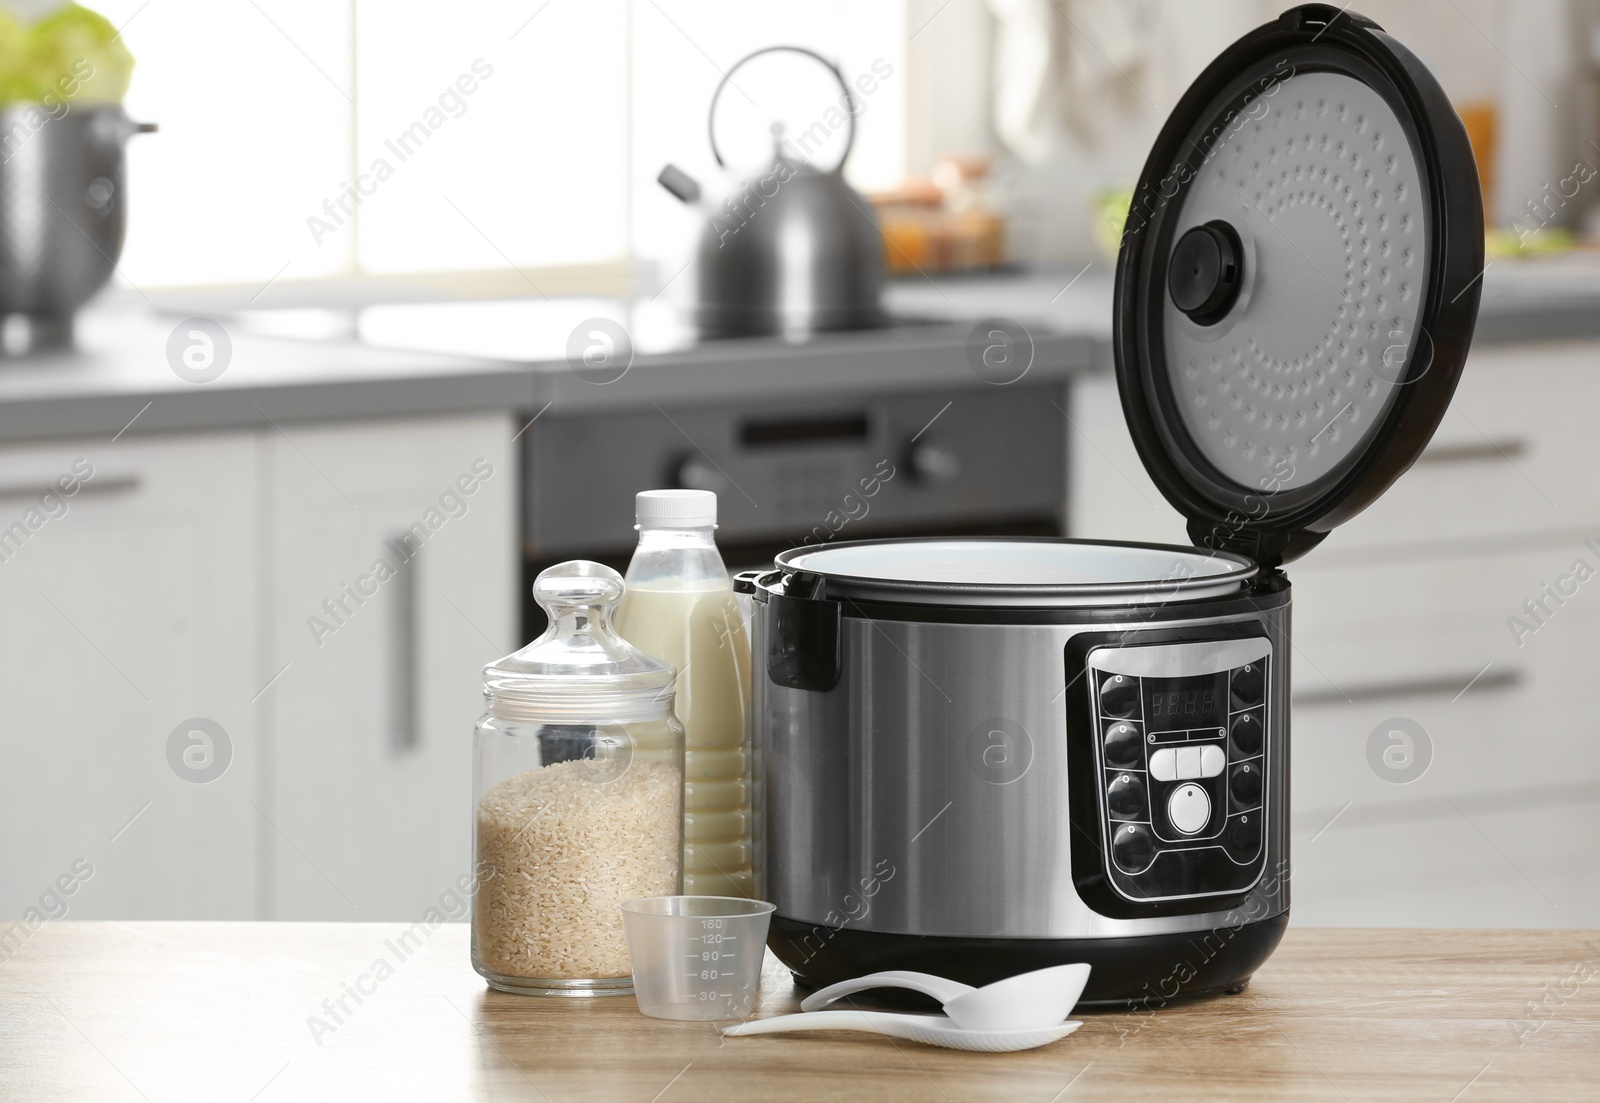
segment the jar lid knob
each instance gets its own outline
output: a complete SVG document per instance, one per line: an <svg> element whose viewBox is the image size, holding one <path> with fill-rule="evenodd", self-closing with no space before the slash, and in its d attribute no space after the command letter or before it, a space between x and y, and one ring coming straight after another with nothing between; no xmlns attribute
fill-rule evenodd
<svg viewBox="0 0 1600 1103"><path fill-rule="evenodd" d="M609 610L615 607L624 593L624 580L618 572L602 564L588 561L575 560L558 564L543 571L536 578L533 589L534 598L554 622L558 620L563 610L603 608Z"/></svg>

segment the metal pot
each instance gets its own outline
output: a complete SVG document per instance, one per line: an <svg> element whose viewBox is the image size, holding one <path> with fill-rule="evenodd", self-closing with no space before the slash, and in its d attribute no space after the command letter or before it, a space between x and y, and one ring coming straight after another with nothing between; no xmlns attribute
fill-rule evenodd
<svg viewBox="0 0 1600 1103"><path fill-rule="evenodd" d="M844 180L841 172L855 136L856 101L838 68L813 52L799 47L775 46L753 52L727 72L712 99L710 118L734 71L755 57L777 51L796 52L813 58L828 68L842 88L841 104L848 123L846 142L839 164L824 172L807 164L785 140L780 124L773 127L774 147L771 165L761 174L733 184L703 202L701 184L675 166L665 166L657 180L679 200L702 209L708 221L699 246L697 324L705 336L802 335L819 331L873 327L884 322L879 300L884 278L881 232L870 204ZM712 150L719 167L725 165L711 126Z"/></svg>
<svg viewBox="0 0 1600 1103"><path fill-rule="evenodd" d="M124 147L131 135L155 130L154 124L132 122L119 105L70 106L63 114L52 118L41 105L18 105L0 111L0 317L20 317L26 322L27 345L35 348L70 343L73 313L106 284L119 259L125 234Z"/></svg>

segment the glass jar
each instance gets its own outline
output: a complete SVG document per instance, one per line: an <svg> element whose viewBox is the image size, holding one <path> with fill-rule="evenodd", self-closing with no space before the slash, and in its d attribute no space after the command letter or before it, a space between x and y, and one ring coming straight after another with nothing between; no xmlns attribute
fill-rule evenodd
<svg viewBox="0 0 1600 1103"><path fill-rule="evenodd" d="M476 883L472 921L472 965L493 987L508 992L570 996L631 993L633 984L619 906L624 899L679 893L681 885L684 731L673 715L674 667L636 650L614 632L610 618L624 588L621 575L599 564L575 561L548 568L535 580L534 596L550 618L547 631L527 647L485 668L486 711L474 736L474 848Z"/></svg>

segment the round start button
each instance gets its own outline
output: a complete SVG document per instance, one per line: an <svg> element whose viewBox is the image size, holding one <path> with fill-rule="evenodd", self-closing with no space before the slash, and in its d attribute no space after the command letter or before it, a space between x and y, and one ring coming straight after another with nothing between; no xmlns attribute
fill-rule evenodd
<svg viewBox="0 0 1600 1103"><path fill-rule="evenodd" d="M1168 803L1168 815L1173 826L1182 834L1193 834L1203 829L1210 817L1211 805L1210 799L1205 790L1199 786L1191 783L1180 786L1172 793Z"/></svg>

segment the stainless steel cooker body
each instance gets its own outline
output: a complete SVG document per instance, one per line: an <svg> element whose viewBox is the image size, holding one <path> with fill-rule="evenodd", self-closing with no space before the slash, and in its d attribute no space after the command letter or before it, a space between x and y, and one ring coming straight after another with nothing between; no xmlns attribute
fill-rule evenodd
<svg viewBox="0 0 1600 1103"><path fill-rule="evenodd" d="M1289 588L1278 573L1220 596L1129 605L962 607L797 597L805 576L775 571L746 582L753 591L753 725L759 777L765 897L777 904L771 947L804 984L822 984L880 969L920 969L980 984L1030 968L1074 960L1095 964L1086 1000L1146 1002L1239 986L1275 946L1287 921L1290 873L1287 828ZM1177 686L1211 684L1252 663L1263 678L1255 706L1233 715L1259 718L1258 746L1234 747L1222 722L1194 733L1184 725L1218 720L1146 718L1149 699L1107 703L1125 677L1178 701ZM1186 835L1169 810L1186 797L1209 803L1212 814ZM1253 805L1243 812L1230 791L1241 770L1255 770ZM1164 878L1126 876L1175 857ZM1143 790L1143 804L1125 799L1130 785Z"/></svg>

